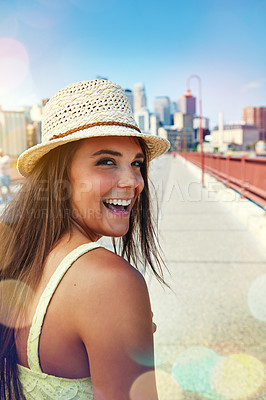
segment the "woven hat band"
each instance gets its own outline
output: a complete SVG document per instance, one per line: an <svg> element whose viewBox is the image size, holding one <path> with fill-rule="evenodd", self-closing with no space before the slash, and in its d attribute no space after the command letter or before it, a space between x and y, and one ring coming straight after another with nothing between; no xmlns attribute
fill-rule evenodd
<svg viewBox="0 0 266 400"><path fill-rule="evenodd" d="M103 121L101 122L96 122L83 125L72 129L68 131L57 135L53 135L49 140L49 141L67 136L75 132L89 128L97 126L102 126L111 125L127 127L133 129L134 129L140 133L141 133L141 130L136 126L129 124L121 122L109 121Z"/></svg>

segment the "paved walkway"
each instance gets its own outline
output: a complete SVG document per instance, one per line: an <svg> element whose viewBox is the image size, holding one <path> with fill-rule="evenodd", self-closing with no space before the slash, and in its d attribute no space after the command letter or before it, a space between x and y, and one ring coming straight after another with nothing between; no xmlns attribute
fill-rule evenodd
<svg viewBox="0 0 266 400"><path fill-rule="evenodd" d="M152 172L161 203L160 230L161 241L170 275L166 273L165 278L173 291L163 288L154 279L148 280L154 317L158 327L155 337L157 372L160 400L199 399L243 399L247 397L258 400L266 399L266 299L266 257L265 250L242 224L212 194L201 188L200 182L180 160L167 155L162 157L153 165Z"/></svg>

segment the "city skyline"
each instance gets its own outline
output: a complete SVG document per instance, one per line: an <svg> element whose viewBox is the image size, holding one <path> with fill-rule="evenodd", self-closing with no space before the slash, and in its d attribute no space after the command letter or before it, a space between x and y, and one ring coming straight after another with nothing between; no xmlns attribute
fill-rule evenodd
<svg viewBox="0 0 266 400"><path fill-rule="evenodd" d="M266 8L265 1L225 1L221 3L209 0L199 1L193 0L187 5L180 2L173 3L169 0L162 3L157 0L131 3L118 0L104 0L100 3L81 0L69 0L55 2L51 0L12 0L8 2L0 0L0 104L5 110L40 103L41 99L50 97L60 88L75 81L93 79L100 75L118 83L126 89L133 89L135 83L143 81L146 91L148 108L153 112L154 97L167 96L174 102L185 93L187 78L195 73L202 77L202 93L203 115L209 118L212 126L217 125L219 112L223 112L225 123L242 120L242 108L249 106L266 106L266 55L263 50L266 33L264 19ZM198 99L198 88L196 80L191 80L190 85L191 93Z"/></svg>

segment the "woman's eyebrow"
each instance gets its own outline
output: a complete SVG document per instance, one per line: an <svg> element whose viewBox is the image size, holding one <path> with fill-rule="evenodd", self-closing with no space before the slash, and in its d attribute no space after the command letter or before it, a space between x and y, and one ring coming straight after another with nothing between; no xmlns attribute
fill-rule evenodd
<svg viewBox="0 0 266 400"><path fill-rule="evenodd" d="M143 153L138 153L135 158L140 158L145 159L145 157Z"/></svg>
<svg viewBox="0 0 266 400"><path fill-rule="evenodd" d="M116 156L122 156L122 154L118 152L112 150L106 149L102 149L92 154L92 156L96 156L100 155L105 154Z"/></svg>
<svg viewBox="0 0 266 400"><path fill-rule="evenodd" d="M96 156L105 154L106 155L110 155L122 157L122 154L119 152L108 149L102 149L92 154L92 156ZM136 154L135 158L141 158L145 159L145 157L143 153L139 153L137 154Z"/></svg>

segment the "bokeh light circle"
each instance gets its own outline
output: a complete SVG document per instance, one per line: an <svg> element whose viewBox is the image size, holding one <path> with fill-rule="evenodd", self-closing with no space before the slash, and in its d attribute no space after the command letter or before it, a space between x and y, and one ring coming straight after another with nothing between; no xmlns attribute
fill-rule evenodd
<svg viewBox="0 0 266 400"><path fill-rule="evenodd" d="M153 371L149 371L139 376L133 383L130 390L129 396L130 400L155 399L157 394L156 390L155 377L155 372Z"/></svg>
<svg viewBox="0 0 266 400"><path fill-rule="evenodd" d="M129 396L131 400L144 400L154 399L159 397L160 400L169 400L167 399L183 400L183 391L181 388L172 377L172 376L164 371L157 369L156 372L152 371L147 372L139 376L134 382L131 387ZM157 392L155 391L157 386Z"/></svg>
<svg viewBox="0 0 266 400"><path fill-rule="evenodd" d="M24 80L29 70L29 56L27 51L25 47L22 43L17 40L10 38L0 38L0 88L2 92L6 92L15 88L19 86Z"/></svg>
<svg viewBox="0 0 266 400"><path fill-rule="evenodd" d="M224 358L215 366L211 379L212 386L218 394L225 397L226 399L235 400L245 399L257 393L263 384L265 376L265 367L257 358L247 354L241 353L239 354L234 354Z"/></svg>
<svg viewBox="0 0 266 400"><path fill-rule="evenodd" d="M207 348L201 347L191 347L178 355L172 368L172 375L179 385L185 390L199 392L203 394L213 391L210 385L210 378L213 369L215 365L219 362L221 358L213 351Z"/></svg>
<svg viewBox="0 0 266 400"><path fill-rule="evenodd" d="M184 393L182 389L174 379L171 375L160 369L156 369L156 382L159 400L168 400L170 399L181 400L183 399L183 393Z"/></svg>
<svg viewBox="0 0 266 400"><path fill-rule="evenodd" d="M266 274L262 274L264 275L259 276L252 284L248 292L248 304L251 314L257 319L266 323Z"/></svg>

